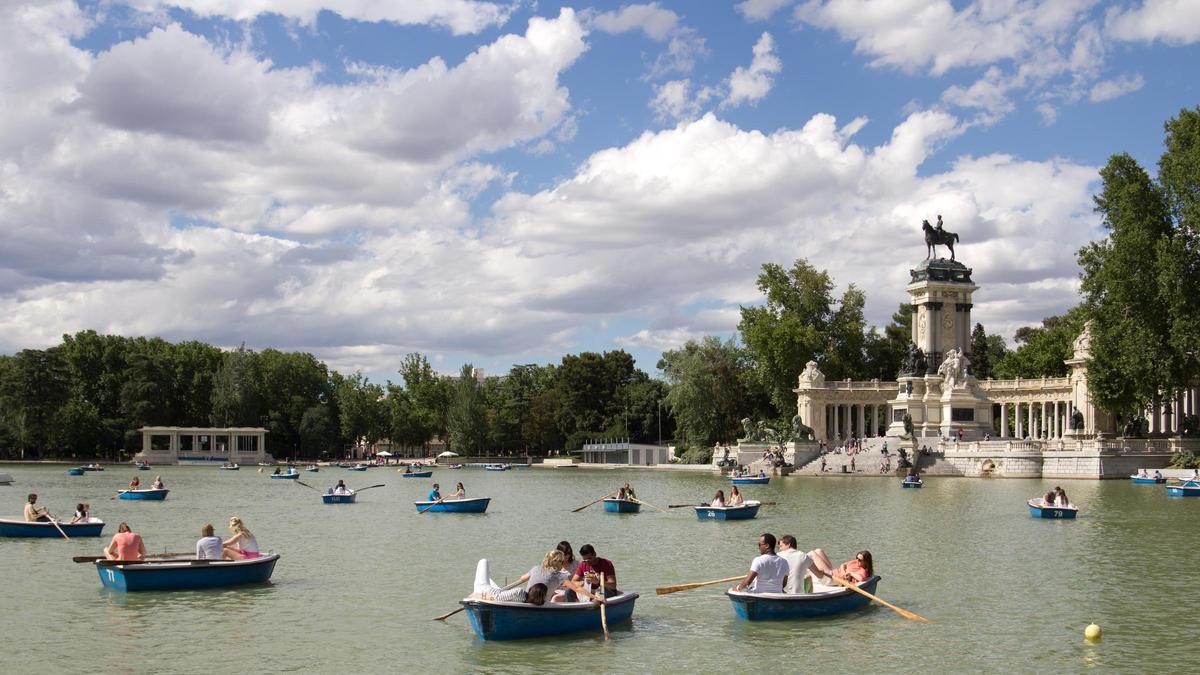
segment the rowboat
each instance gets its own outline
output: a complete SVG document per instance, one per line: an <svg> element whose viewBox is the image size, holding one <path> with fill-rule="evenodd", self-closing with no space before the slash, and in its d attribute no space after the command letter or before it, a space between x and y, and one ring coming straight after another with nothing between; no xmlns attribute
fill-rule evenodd
<svg viewBox="0 0 1200 675"><path fill-rule="evenodd" d="M486 511L491 498L486 497L482 498L458 499L446 499L439 503L435 501L424 501L414 502L418 511L457 513L482 513Z"/></svg>
<svg viewBox="0 0 1200 675"><path fill-rule="evenodd" d="M405 478L427 478L432 476L432 471L416 471L403 473L400 475Z"/></svg>
<svg viewBox="0 0 1200 675"><path fill-rule="evenodd" d="M357 493L354 492L341 493L343 494L325 493L321 495L323 503L328 504L351 504L356 502Z"/></svg>
<svg viewBox="0 0 1200 675"><path fill-rule="evenodd" d="M747 501L741 506L727 506L723 507L699 506L694 507L697 517L702 520L742 520L755 518L762 502L758 501Z"/></svg>
<svg viewBox="0 0 1200 675"><path fill-rule="evenodd" d="M1152 476L1144 476L1132 475L1130 478L1132 484L1165 484L1167 479L1164 477L1156 478Z"/></svg>
<svg viewBox="0 0 1200 675"><path fill-rule="evenodd" d="M901 483L901 488L915 488L920 489L923 485L923 481L919 478L915 480L910 480L906 478Z"/></svg>
<svg viewBox="0 0 1200 675"><path fill-rule="evenodd" d="M158 501L165 500L169 490L165 489L146 489L124 490L118 490L119 498L123 500L151 500Z"/></svg>
<svg viewBox="0 0 1200 675"><path fill-rule="evenodd" d="M485 469L489 471L506 471L512 468L509 464L489 464L485 465Z"/></svg>
<svg viewBox="0 0 1200 675"><path fill-rule="evenodd" d="M86 472L81 468L72 468L67 470L67 474L73 476L82 476Z"/></svg>
<svg viewBox="0 0 1200 675"><path fill-rule="evenodd" d="M1177 485L1166 486L1167 495L1171 496L1184 497L1193 497L1200 496L1200 485L1192 482L1188 482Z"/></svg>
<svg viewBox="0 0 1200 675"><path fill-rule="evenodd" d="M750 621L803 619L821 617L853 611L869 604L871 600L847 587L815 585L812 593L793 594L781 593L757 593L730 590L726 592L738 617ZM861 589L873 594L880 579L877 574L856 585Z"/></svg>
<svg viewBox="0 0 1200 675"><path fill-rule="evenodd" d="M217 468L221 470L231 471L235 471L240 470L240 466L236 464L232 464L230 465L223 465Z"/></svg>
<svg viewBox="0 0 1200 675"><path fill-rule="evenodd" d="M80 467L85 471L104 471L103 467L99 465L87 465Z"/></svg>
<svg viewBox="0 0 1200 675"><path fill-rule="evenodd" d="M23 537L58 538L62 536L58 529L50 522L29 522L22 519L0 519L0 537ZM105 523L99 518L89 518L88 520L76 523L59 522L58 526L70 537L100 537Z"/></svg>
<svg viewBox="0 0 1200 675"><path fill-rule="evenodd" d="M151 466L147 463L135 463L134 467L138 470L150 470Z"/></svg>
<svg viewBox="0 0 1200 675"><path fill-rule="evenodd" d="M751 476L747 477L732 477L730 480L733 485L764 485L769 483L770 477L768 476Z"/></svg>
<svg viewBox="0 0 1200 675"><path fill-rule="evenodd" d="M370 467L363 465L359 465L355 466L347 466L343 468L347 469L345 470L362 472L367 470Z"/></svg>
<svg viewBox="0 0 1200 675"><path fill-rule="evenodd" d="M273 479L279 479L298 480L299 476L299 472L291 472L287 473L273 474L270 477Z"/></svg>
<svg viewBox="0 0 1200 675"><path fill-rule="evenodd" d="M1040 498L1031 499L1027 502L1031 516L1038 518L1055 519L1075 519L1079 508L1071 506L1046 506L1044 499Z"/></svg>
<svg viewBox="0 0 1200 675"><path fill-rule="evenodd" d="M315 466L308 466L310 467L306 467L305 471L308 472L319 472L319 467Z"/></svg>
<svg viewBox="0 0 1200 675"><path fill-rule="evenodd" d="M466 609L472 628L479 637L485 640L510 640L561 635L587 631L597 632L602 629L599 605L594 602L568 603L547 603L537 606L519 602L507 602L465 599L460 602ZM607 599L605 608L607 625L614 625L630 620L638 594L627 592Z"/></svg>
<svg viewBox="0 0 1200 675"><path fill-rule="evenodd" d="M456 470L465 468L464 465L460 464L454 464L447 467L452 470Z"/></svg>
<svg viewBox="0 0 1200 675"><path fill-rule="evenodd" d="M257 466L264 467L270 467L274 466L274 464L269 462L259 462L258 461Z"/></svg>
<svg viewBox="0 0 1200 675"><path fill-rule="evenodd" d="M640 503L636 501L625 499L607 498L603 500L604 511L614 513L638 513L640 510Z"/></svg>
<svg viewBox="0 0 1200 675"><path fill-rule="evenodd" d="M120 592L186 590L214 588L268 582L280 555L270 554L251 559L234 561L215 560L171 559L144 561L118 561L100 560L95 563L102 586Z"/></svg>

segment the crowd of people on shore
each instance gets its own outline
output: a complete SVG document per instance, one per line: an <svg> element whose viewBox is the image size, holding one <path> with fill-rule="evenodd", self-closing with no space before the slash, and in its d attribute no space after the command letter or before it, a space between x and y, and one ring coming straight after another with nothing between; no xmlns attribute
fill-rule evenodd
<svg viewBox="0 0 1200 675"><path fill-rule="evenodd" d="M799 549L794 535L785 535L777 540L772 533L763 533L757 541L759 555L752 560L750 570L740 582L730 588L734 591L756 593L783 593L796 594L813 592L815 582L829 587L836 585L835 579L850 583L861 583L874 575L873 560L871 553L865 550L858 552L853 559L834 567L825 551L819 548L806 552Z"/></svg>
<svg viewBox="0 0 1200 675"><path fill-rule="evenodd" d="M500 587L491 580L489 559L478 561L471 599L526 603L539 606L550 603L596 602L602 604L608 599L620 595L615 568L610 560L598 556L593 545L585 544L580 547L578 560L569 542L561 541L555 548L547 552L541 560L509 587Z"/></svg>

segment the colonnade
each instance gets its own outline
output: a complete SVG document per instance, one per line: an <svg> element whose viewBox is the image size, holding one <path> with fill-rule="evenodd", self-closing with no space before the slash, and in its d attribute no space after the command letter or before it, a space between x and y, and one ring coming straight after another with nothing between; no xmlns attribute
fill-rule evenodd
<svg viewBox="0 0 1200 675"><path fill-rule="evenodd" d="M879 436L879 426L887 422L886 416L888 408L887 404L872 404L847 403L843 404L825 404L827 441L832 442L848 439L852 437L867 438Z"/></svg>
<svg viewBox="0 0 1200 675"><path fill-rule="evenodd" d="M1047 400L1043 401L1004 403L1000 403L999 428L999 437L1008 437L1052 440L1063 438L1068 430L1071 411L1070 400Z"/></svg>
<svg viewBox="0 0 1200 675"><path fill-rule="evenodd" d="M1184 419L1188 416L1197 415L1197 406L1200 395L1200 388L1191 388L1180 392L1176 395L1175 399L1167 402L1157 401L1148 408L1145 415L1149 423L1149 433L1170 435L1179 433Z"/></svg>

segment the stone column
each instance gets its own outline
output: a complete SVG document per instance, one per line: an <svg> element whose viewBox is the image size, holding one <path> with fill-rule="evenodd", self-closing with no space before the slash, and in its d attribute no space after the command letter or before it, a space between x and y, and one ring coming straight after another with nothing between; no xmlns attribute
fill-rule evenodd
<svg viewBox="0 0 1200 675"><path fill-rule="evenodd" d="M1056 438L1062 438L1064 429L1063 419L1064 413L1063 407L1063 402L1059 401L1055 401L1055 434Z"/></svg>
<svg viewBox="0 0 1200 675"><path fill-rule="evenodd" d="M1000 432L999 437L1004 438L1009 437L1008 422L1008 404L1004 402L1001 406L1001 417Z"/></svg>
<svg viewBox="0 0 1200 675"><path fill-rule="evenodd" d="M877 426L877 421L878 409L877 404L871 404L867 406L868 413L867 416L867 437L872 439L875 435L875 430Z"/></svg>
<svg viewBox="0 0 1200 675"><path fill-rule="evenodd" d="M928 302L927 304L929 319L929 343L932 347L927 353L927 367L926 374L936 374L944 355L941 351L941 314L944 303L940 302Z"/></svg>
<svg viewBox="0 0 1200 675"><path fill-rule="evenodd" d="M833 426L832 424L833 433L830 440L836 443L839 435L841 434L840 417L841 404L836 404L832 406L833 414Z"/></svg>
<svg viewBox="0 0 1200 675"><path fill-rule="evenodd" d="M860 439L865 439L867 436L865 429L865 404L857 404L857 413L858 433Z"/></svg>
<svg viewBox="0 0 1200 675"><path fill-rule="evenodd" d="M1149 417L1150 419L1150 426L1149 433L1157 433L1161 430L1160 413L1160 409L1157 401L1151 404Z"/></svg>

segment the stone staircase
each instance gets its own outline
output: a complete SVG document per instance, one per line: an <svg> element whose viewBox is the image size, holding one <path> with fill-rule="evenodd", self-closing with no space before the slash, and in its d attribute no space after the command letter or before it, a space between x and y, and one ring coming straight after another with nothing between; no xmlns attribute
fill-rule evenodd
<svg viewBox="0 0 1200 675"><path fill-rule="evenodd" d="M811 461L794 471L794 475L835 475L890 476L897 475L899 458L897 450L901 442L895 438L876 437L863 440L862 449L851 455L840 453L828 453ZM930 454L919 458L920 473L933 475L946 474L958 475L945 460L936 443L937 439L925 439L924 445L930 447ZM880 467L885 460L881 452L885 442L888 447L889 471L881 472ZM911 450L911 442L902 445L909 454L909 460L913 461ZM822 472L822 458L825 468Z"/></svg>

